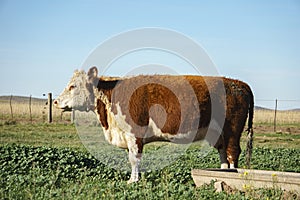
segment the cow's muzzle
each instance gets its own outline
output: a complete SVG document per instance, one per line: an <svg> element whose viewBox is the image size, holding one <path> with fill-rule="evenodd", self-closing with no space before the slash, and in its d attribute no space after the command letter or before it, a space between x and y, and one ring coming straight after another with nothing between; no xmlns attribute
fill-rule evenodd
<svg viewBox="0 0 300 200"><path fill-rule="evenodd" d="M56 108L61 109L62 109L62 112L72 111L72 108L68 106L63 106L63 107L59 105L59 104L58 100L54 100L53 104Z"/></svg>

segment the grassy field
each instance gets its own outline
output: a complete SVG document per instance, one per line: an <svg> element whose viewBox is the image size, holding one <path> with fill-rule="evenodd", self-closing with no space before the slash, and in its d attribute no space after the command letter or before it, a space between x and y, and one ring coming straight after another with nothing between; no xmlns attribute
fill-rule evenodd
<svg viewBox="0 0 300 200"><path fill-rule="evenodd" d="M262 199L294 199L299 198L298 194L281 190L277 188L266 188L216 193L212 184L196 188L192 180L190 172L194 168L219 168L219 158L217 152L213 149L205 156L201 156L201 147L193 145L174 162L162 169L151 171L146 171L141 174L142 178L140 182L129 185L126 182L130 175L129 171L110 168L102 162L93 157L82 144L73 125L65 124L23 124L7 125L1 124L1 131L0 160L1 165L0 194L0 199ZM252 169L267 169L271 170L300 172L299 161L300 148L288 146L290 148L278 148L276 142L265 142L270 145L256 145L253 152ZM245 166L245 153L244 148L240 158L240 167ZM145 150L146 154L153 149L150 144ZM129 166L128 160L125 165Z"/></svg>
<svg viewBox="0 0 300 200"><path fill-rule="evenodd" d="M40 123L47 122L48 110L47 99L42 99L32 98L31 103L29 102L29 98L25 97L13 96L11 102L9 96L0 96L0 122L11 121L15 121L19 123L29 123L27 122ZM66 112L67 113L63 113L58 109L52 109L53 122L59 122L63 121L66 122L70 122L70 113ZM31 110L31 115L29 114ZM32 122L31 120L32 117Z"/></svg>
<svg viewBox="0 0 300 200"><path fill-rule="evenodd" d="M77 133L75 125L70 123L69 115L65 114L62 119L58 110L53 124L45 123L42 116L43 106L35 111L35 120L30 121L26 112L26 103L14 109L14 119L11 118L9 109L5 111L8 105L0 104L0 171L0 199L300 199L299 194L291 192L283 191L278 188L249 189L244 191L227 191L216 193L212 183L199 188L195 187L190 174L192 168L219 168L219 159L217 151L211 148L207 155L203 157L201 146L192 145L174 162L162 169L142 172L142 178L140 182L129 185L126 182L130 175L129 171L110 168L105 163L110 161L110 157L104 162L98 160L86 149ZM275 133L273 127L272 111L259 110L255 112L254 127L255 134L252 164L252 169L261 169L300 172L300 123L299 112L292 113L288 112L278 113L277 129ZM241 167L245 166L245 151L246 134L242 134L242 152L239 162ZM147 154L159 147L150 144L144 149ZM129 166L126 156L124 165ZM99 153L107 149L100 149Z"/></svg>

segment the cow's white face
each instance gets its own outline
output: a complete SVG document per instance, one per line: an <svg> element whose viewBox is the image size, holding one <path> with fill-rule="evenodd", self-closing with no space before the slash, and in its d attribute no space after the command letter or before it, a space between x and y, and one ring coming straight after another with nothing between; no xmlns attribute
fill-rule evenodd
<svg viewBox="0 0 300 200"><path fill-rule="evenodd" d="M93 86L95 81L90 77L96 78L97 74L97 69L98 68L94 67L89 70L88 74L87 75L84 71L80 71L76 70L73 75L73 76L67 86L59 96L54 102L54 105L58 108L62 109L65 111L71 110L72 109L81 111L85 111L94 110L95 104Z"/></svg>

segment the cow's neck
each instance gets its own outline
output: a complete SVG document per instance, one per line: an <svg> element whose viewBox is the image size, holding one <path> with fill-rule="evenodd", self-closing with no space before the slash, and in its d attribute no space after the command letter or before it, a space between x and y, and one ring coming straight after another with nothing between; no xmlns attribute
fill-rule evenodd
<svg viewBox="0 0 300 200"><path fill-rule="evenodd" d="M111 97L104 93L104 91L102 90L99 91L98 89L95 89L94 94L95 92L95 102L97 106L97 100L100 99L103 104L104 102L106 109L112 110L111 109Z"/></svg>
<svg viewBox="0 0 300 200"><path fill-rule="evenodd" d="M95 104L97 107L97 100L100 99L106 106L106 107L111 109L111 97L113 89L114 89L118 82L118 80L110 80L108 81L101 78L100 78L98 82L98 83L97 87L94 88L95 100Z"/></svg>
<svg viewBox="0 0 300 200"><path fill-rule="evenodd" d="M97 89L99 88L94 88L95 102L95 113L96 113L98 118L101 123L102 127L106 130L110 128L109 127L108 113L111 112L112 107L111 98L108 97L105 91L101 90Z"/></svg>

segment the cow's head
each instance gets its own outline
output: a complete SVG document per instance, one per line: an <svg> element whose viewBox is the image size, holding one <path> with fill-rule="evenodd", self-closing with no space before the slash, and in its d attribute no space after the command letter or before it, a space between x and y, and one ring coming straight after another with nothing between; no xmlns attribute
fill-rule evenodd
<svg viewBox="0 0 300 200"><path fill-rule="evenodd" d="M95 105L94 88L98 82L99 79L97 77L98 71L96 67L93 67L89 69L88 73L86 73L82 70L80 71L76 70L73 75L67 86L59 96L53 102L56 107L64 110L65 111L71 110L72 109L81 111L85 111L94 110Z"/></svg>

